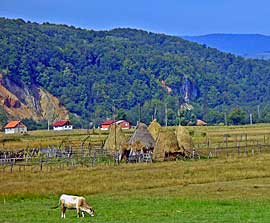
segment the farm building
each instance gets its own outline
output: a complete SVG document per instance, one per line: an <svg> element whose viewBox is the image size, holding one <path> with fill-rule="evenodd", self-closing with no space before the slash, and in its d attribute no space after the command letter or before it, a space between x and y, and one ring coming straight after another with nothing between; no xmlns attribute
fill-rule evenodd
<svg viewBox="0 0 270 223"><path fill-rule="evenodd" d="M104 121L100 124L101 130L109 130L110 126L116 122L115 120L108 120Z"/></svg>
<svg viewBox="0 0 270 223"><path fill-rule="evenodd" d="M110 128L113 124L117 124L119 126L123 129L130 129L130 123L128 121L124 120L118 120L120 121L112 120L107 120L105 121L104 121L100 124L101 130L109 130Z"/></svg>
<svg viewBox="0 0 270 223"><path fill-rule="evenodd" d="M120 120L116 122L117 125L121 127L121 129L130 129L130 123L128 121L124 120Z"/></svg>
<svg viewBox="0 0 270 223"><path fill-rule="evenodd" d="M73 127L72 123L68 120L59 120L61 121L57 121L53 123L53 130L57 131L66 130L72 130L73 128Z"/></svg>
<svg viewBox="0 0 270 223"><path fill-rule="evenodd" d="M26 133L27 131L27 127L20 121L10 121L5 127L4 125L5 134L23 133Z"/></svg>
<svg viewBox="0 0 270 223"><path fill-rule="evenodd" d="M204 126L208 124L204 121L199 119L197 119L196 124L198 126Z"/></svg>

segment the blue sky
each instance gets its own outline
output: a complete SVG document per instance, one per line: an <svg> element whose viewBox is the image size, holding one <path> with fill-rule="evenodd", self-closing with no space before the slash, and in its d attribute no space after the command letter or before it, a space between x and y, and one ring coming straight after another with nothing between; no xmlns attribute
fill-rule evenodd
<svg viewBox="0 0 270 223"><path fill-rule="evenodd" d="M270 35L270 0L162 0L111 0L113 1L105 0L0 0L0 17L15 18L22 18L27 21L44 22L73 25L77 27L98 30L106 30L119 27L126 27L142 29L150 31L175 35L198 35L214 33L234 33L261 34Z"/></svg>

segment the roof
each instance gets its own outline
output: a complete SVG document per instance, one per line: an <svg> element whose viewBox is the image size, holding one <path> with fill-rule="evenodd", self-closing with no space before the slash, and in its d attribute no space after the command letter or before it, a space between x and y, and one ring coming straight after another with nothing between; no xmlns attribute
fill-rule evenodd
<svg viewBox="0 0 270 223"><path fill-rule="evenodd" d="M18 125L19 125L21 121L11 121L5 126L3 127L6 128L14 128Z"/></svg>
<svg viewBox="0 0 270 223"><path fill-rule="evenodd" d="M116 120L108 120L104 121L100 124L103 125L110 125L116 122L114 121Z"/></svg>
<svg viewBox="0 0 270 223"><path fill-rule="evenodd" d="M120 120L115 122L117 123L115 124L126 123L130 123L128 121L124 120Z"/></svg>
<svg viewBox="0 0 270 223"><path fill-rule="evenodd" d="M199 119L197 119L196 124L198 126L206 125L208 124L204 121Z"/></svg>
<svg viewBox="0 0 270 223"><path fill-rule="evenodd" d="M61 121L57 121L53 123L53 127L61 127L67 125L71 125L71 122L68 120L59 120Z"/></svg>

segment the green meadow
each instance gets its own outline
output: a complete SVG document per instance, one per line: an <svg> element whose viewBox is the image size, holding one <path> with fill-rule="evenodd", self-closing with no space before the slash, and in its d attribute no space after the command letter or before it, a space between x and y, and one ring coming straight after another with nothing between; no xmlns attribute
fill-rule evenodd
<svg viewBox="0 0 270 223"><path fill-rule="evenodd" d="M136 222L140 223L187 222L193 223L198 222L229 222L253 222L270 222L270 155L268 151L270 125L255 125L257 126L201 127L188 127L196 146L209 141L212 148L220 144L226 135L229 146L233 146L237 143L241 143L245 146L246 142L255 148L255 153L231 154L210 159L204 158L197 160L182 160L163 162L132 164L121 163L119 166L111 164L100 164L94 167L77 166L73 168L65 167L61 169L57 166L39 171L30 167L20 170L16 166L11 173L8 168L0 168L0 222L12 223L51 222L90 222L117 223ZM77 130L73 132L56 133L44 131L30 132L26 135L8 136L1 136L5 139L2 144L3 149L16 149L19 145L23 147L27 146L72 144L80 145L83 140L98 144L107 138L106 132L90 132ZM63 193L85 196L87 200L95 210L95 217L76 218L76 210L67 210L66 219L60 219L60 209L51 209L58 204L59 196ZM265 145L261 153L257 152L257 141ZM207 150L207 144L200 147L200 151ZM132 134L132 129L125 134Z"/></svg>
<svg viewBox="0 0 270 223"><path fill-rule="evenodd" d="M83 222L146 222L225 222L269 222L270 216L270 155L266 154L248 157L190 161L176 161L146 164L122 164L118 166L100 166L88 168L84 167L73 170L61 170L49 172L29 172L21 173L17 171L1 173L0 196L0 222ZM96 216L92 218L88 217L77 219L75 210L67 210L66 219L60 219L60 209L50 209L58 204L58 198L63 193L82 195L86 197L88 202L94 207Z"/></svg>

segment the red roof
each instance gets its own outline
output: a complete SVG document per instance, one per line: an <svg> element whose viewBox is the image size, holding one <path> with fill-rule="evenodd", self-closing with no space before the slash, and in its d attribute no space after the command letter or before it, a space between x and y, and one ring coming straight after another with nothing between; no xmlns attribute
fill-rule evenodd
<svg viewBox="0 0 270 223"><path fill-rule="evenodd" d="M68 120L59 120L61 121L57 121L53 123L53 127L61 127L67 125L71 125L71 122Z"/></svg>
<svg viewBox="0 0 270 223"><path fill-rule="evenodd" d="M116 120L108 120L104 121L100 124L103 125L110 125L116 122L114 121Z"/></svg>
<svg viewBox="0 0 270 223"><path fill-rule="evenodd" d="M14 128L19 124L20 124L21 121L11 121L3 128Z"/></svg>

